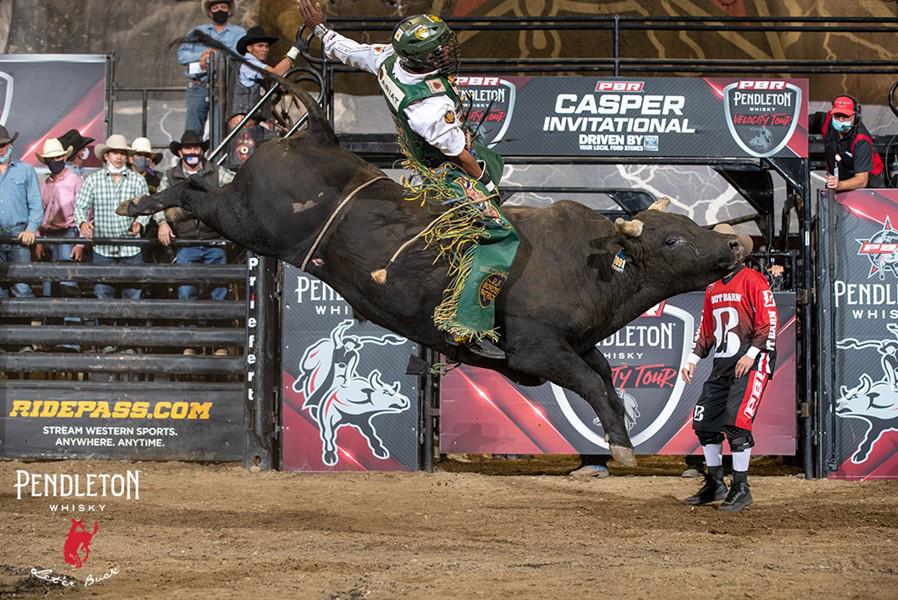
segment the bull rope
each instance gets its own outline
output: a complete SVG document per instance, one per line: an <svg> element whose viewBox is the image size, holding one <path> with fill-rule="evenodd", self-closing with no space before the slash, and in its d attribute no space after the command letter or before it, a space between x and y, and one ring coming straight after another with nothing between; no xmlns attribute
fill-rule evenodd
<svg viewBox="0 0 898 600"><path fill-rule="evenodd" d="M480 204L484 200L469 200L464 202L460 202L443 212L429 223L424 229L401 245L391 257L384 267L372 272L371 276L374 281L381 285L385 284L387 277L387 270L398 258L403 253L412 245L420 239L426 236L439 226L444 226L451 221L447 217L459 209L465 208L475 204ZM435 264L444 254L449 253L449 249L440 248L437 257L434 261ZM425 240L425 246L429 248L436 239ZM441 236L431 236L431 238L438 238Z"/></svg>
<svg viewBox="0 0 898 600"><path fill-rule="evenodd" d="M358 193L377 181L390 179L384 175L380 175L361 184L351 191L340 203L331 214L329 218L319 233L302 263L300 270L305 271L307 265L317 250L323 238L338 215L345 205L347 205Z"/></svg>

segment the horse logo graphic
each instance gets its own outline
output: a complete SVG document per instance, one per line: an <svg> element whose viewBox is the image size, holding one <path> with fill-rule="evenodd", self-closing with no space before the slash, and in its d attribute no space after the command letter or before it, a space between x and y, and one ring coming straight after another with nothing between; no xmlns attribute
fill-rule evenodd
<svg viewBox="0 0 898 600"><path fill-rule="evenodd" d="M368 346L401 345L407 342L404 338L390 334L379 336L359 336L346 333L354 324L354 320L344 320L334 328L328 337L318 340L307 348L300 362L300 373L293 385L293 390L302 394L304 400L302 409L307 410L318 428L322 442L322 460L326 466L335 466L339 460L337 438L338 429L347 426L355 427L365 438L374 456L384 460L390 457L390 450L385 447L372 422L377 415L402 413L411 407L410 399L401 393L399 381L390 386L383 382L380 370L374 369L364 376L358 373L362 347Z"/></svg>
<svg viewBox="0 0 898 600"><path fill-rule="evenodd" d="M888 431L898 431L898 324L887 324L887 329L895 335L895 339L859 341L853 337L837 341L836 346L840 349L856 349L875 348L881 357L880 364L883 370L883 377L876 382L867 372L860 375L859 385L850 389L846 386L841 386L839 396L836 401L835 410L836 415L843 418L854 418L866 422L867 426L864 436L851 458L852 463L858 464L866 461L878 440Z"/></svg>
<svg viewBox="0 0 898 600"><path fill-rule="evenodd" d="M71 526L64 544L64 561L78 569L87 561L90 551L90 543L93 537L98 531L98 522L94 523L92 532L88 532L85 523L83 519L79 520L71 518ZM80 555L83 550L83 557Z"/></svg>

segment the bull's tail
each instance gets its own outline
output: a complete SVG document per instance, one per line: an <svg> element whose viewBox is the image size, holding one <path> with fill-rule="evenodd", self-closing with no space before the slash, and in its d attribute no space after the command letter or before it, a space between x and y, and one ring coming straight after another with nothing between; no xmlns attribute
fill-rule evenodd
<svg viewBox="0 0 898 600"><path fill-rule="evenodd" d="M242 64L273 80L295 95L307 110L311 130L321 134L334 143L339 143L323 110L310 94L295 83L281 76L259 67L248 60L227 46L204 33L193 29L188 35L172 42L170 47L185 43L200 44L221 51Z"/></svg>

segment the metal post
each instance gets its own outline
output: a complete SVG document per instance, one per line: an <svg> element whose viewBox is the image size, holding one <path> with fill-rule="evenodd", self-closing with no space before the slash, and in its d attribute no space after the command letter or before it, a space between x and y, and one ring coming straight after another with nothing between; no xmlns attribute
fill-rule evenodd
<svg viewBox="0 0 898 600"><path fill-rule="evenodd" d="M269 470L278 466L278 420L277 401L278 379L276 375L279 370L278 360L280 339L276 282L277 259L249 253L247 259L246 363L245 400L245 441L244 466Z"/></svg>
<svg viewBox="0 0 898 600"><path fill-rule="evenodd" d="M106 57L106 101L107 115L105 123L105 136L108 138L111 134L113 125L114 111L114 102L115 100L113 90L115 74L115 55L113 51L113 54Z"/></svg>
<svg viewBox="0 0 898 600"><path fill-rule="evenodd" d="M141 137L147 137L148 106L148 98L149 94L147 88L144 88L142 92L142 110L141 133Z"/></svg>
<svg viewBox="0 0 898 600"><path fill-rule="evenodd" d="M812 208L810 170L806 159L804 162L802 188L802 216L800 225L802 270L801 274L802 324L801 345L804 380L804 397L802 401L801 417L803 440L803 469L806 480L816 477L813 444L817 431L812 414L816 404L814 400L814 384L813 369L815 362L813 354L815 346L812 333L814 329L814 309L816 305L816 292L814 284L813 249L811 244Z"/></svg>
<svg viewBox="0 0 898 600"><path fill-rule="evenodd" d="M422 411L424 419L423 424L424 470L428 473L433 473L434 453L433 448L434 426L434 407L433 405L435 384L435 377L429 372L421 377L423 384L423 404ZM424 348L422 354L424 359L431 365L435 354L429 349Z"/></svg>
<svg viewBox="0 0 898 600"><path fill-rule="evenodd" d="M613 75L616 77L620 75L620 15L614 15L613 20Z"/></svg>

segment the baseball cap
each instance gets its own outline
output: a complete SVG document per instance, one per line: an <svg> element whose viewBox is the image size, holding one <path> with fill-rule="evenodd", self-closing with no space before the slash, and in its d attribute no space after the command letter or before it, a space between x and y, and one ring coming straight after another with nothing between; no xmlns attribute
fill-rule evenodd
<svg viewBox="0 0 898 600"><path fill-rule="evenodd" d="M834 114L838 114L850 116L854 116L856 108L854 100L847 96L838 96L833 101L833 107L832 111Z"/></svg>

